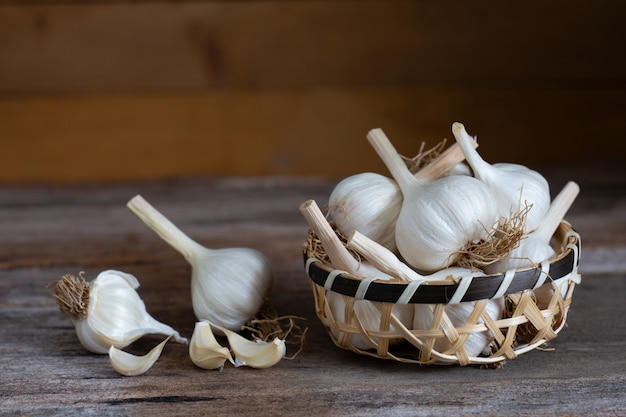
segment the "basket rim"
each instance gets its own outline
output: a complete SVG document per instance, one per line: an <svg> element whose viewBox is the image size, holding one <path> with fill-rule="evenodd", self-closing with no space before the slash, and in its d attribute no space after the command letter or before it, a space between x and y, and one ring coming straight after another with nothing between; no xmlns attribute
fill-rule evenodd
<svg viewBox="0 0 626 417"><path fill-rule="evenodd" d="M561 237L563 251L552 260L543 262L533 267L508 271L504 273L463 277L453 283L438 281L425 281L418 285L403 281L364 278L339 270L333 269L318 259L308 257L305 250L304 256L305 270L312 282L329 290L349 297L377 302L417 304L417 303L436 304L447 304L495 298L537 288L546 282L555 281L575 272L578 265L581 246L579 235L568 222L562 221L554 235L555 239Z"/></svg>

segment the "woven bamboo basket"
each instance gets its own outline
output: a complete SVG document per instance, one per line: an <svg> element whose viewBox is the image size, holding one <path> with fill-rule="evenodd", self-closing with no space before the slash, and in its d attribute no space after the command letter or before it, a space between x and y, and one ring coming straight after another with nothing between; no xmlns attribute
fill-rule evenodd
<svg viewBox="0 0 626 417"><path fill-rule="evenodd" d="M305 269L310 281L315 301L316 313L336 345L360 354L407 363L430 364L501 366L505 361L542 346L554 338L565 326L575 286L582 279L577 271L580 253L580 237L567 222L562 221L551 240L557 256L532 268L512 270L502 274L463 277L455 281L427 281L416 287L400 279L394 280L365 279L332 268L324 261L317 259L310 240L304 245ZM425 330L415 330L404 325L394 314L394 307L400 304L430 304L434 313L430 327ZM356 300L369 300L380 312L380 322L376 329L363 325L372 318L360 317L354 307ZM465 323L460 326L450 326L446 310L457 303L471 303L472 309ZM472 356L465 350L465 342L472 334L483 334L491 340L488 351ZM493 319L485 310L488 301L504 297L505 309L500 319ZM333 292L341 295L345 304L342 314L333 314L327 298ZM551 286L554 290L548 301L539 306L534 292L543 286ZM369 341L371 349L360 348L353 343L354 338ZM440 350L434 347L443 345L447 348Z"/></svg>

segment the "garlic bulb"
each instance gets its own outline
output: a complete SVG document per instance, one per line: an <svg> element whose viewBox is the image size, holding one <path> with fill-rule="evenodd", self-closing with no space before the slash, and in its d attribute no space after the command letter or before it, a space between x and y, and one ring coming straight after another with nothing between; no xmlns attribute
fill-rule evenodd
<svg viewBox="0 0 626 417"><path fill-rule="evenodd" d="M192 240L144 199L138 195L128 202L129 209L171 246L183 255L192 268L191 292L193 309L198 320L207 320L221 327L237 331L258 312L275 282L273 269L268 259L259 251L249 248L237 248L209 249Z"/></svg>
<svg viewBox="0 0 626 417"><path fill-rule="evenodd" d="M520 241L519 245L504 258L484 268L488 274L502 273L511 269L520 269L532 267L555 256L556 253L550 243L552 237L566 213L572 205L580 190L578 184L570 180L552 202L546 214L536 229ZM560 286L562 296L565 297L567 289L567 280L563 279L558 283L554 282L548 282L533 291L539 308L547 308L556 286Z"/></svg>
<svg viewBox="0 0 626 417"><path fill-rule="evenodd" d="M312 229L320 240L334 267L354 275L361 276L368 278L389 279L390 275L386 274L365 262L358 262L347 250L330 226L314 200L309 200L300 205L300 210ZM377 305L367 300L355 300L353 310L357 319L365 330L378 330L380 326L381 313ZM327 291L326 298L332 314L338 322L345 322L346 300L343 295L332 291ZM397 305L393 307L393 312L405 326L410 327L413 313L412 307L408 305ZM363 350L375 348L375 344L370 339L360 335L352 335L351 340L352 345Z"/></svg>
<svg viewBox="0 0 626 417"><path fill-rule="evenodd" d="M358 229L367 236L381 243L392 251L396 251L395 236L395 223L402 204L402 195L395 181L385 176L370 172L366 172L347 177L338 183L330 194L328 205L330 218L340 231L346 236Z"/></svg>
<svg viewBox="0 0 626 417"><path fill-rule="evenodd" d="M467 276L481 276L483 271L457 267L451 267L437 271L429 275L420 275L398 259L392 252L356 231L348 241L348 246L354 248L378 268L394 276L402 277L403 279L415 281L428 281L457 280ZM450 304L446 306L446 314L443 318L443 324L446 328L462 326L468 319L473 310L473 305L470 301L457 304ZM417 330L426 330L431 329L434 316L434 305L416 303L414 307L414 314L412 329ZM469 356L476 356L486 349L493 340L492 334L488 332L470 334L464 345ZM485 311L493 321L497 320L502 316L504 305L504 297L487 301ZM448 339L438 339L434 345L435 349L442 351L449 349L451 345Z"/></svg>
<svg viewBox="0 0 626 417"><path fill-rule="evenodd" d="M343 235L348 236L356 230L360 232L394 252L397 251L395 239L395 226L402 204L402 194L396 182L389 178L380 174L369 172L365 172L347 177L340 181L331 192L328 203L329 211L329 217ZM415 175L418 179L431 180L446 175L463 160L464 156L458 145L454 144L428 164L420 169ZM477 146L474 140L473 146Z"/></svg>
<svg viewBox="0 0 626 417"><path fill-rule="evenodd" d="M135 376L143 374L150 369L160 356L165 345L169 339L169 337L156 346L145 355L141 356L134 355L119 349L112 345L109 350L109 356L110 362L115 370L119 373L126 376Z"/></svg>
<svg viewBox="0 0 626 417"><path fill-rule="evenodd" d="M403 203L396 224L395 233L398 250L407 263L421 271L435 271L454 264L458 256L458 251L469 242L486 238L499 217L492 203L493 195L485 184L473 177L458 175L444 177L430 181L421 180L412 175L391 143L381 129L373 129L368 133L367 138L387 167L398 184L403 194Z"/></svg>
<svg viewBox="0 0 626 417"><path fill-rule="evenodd" d="M521 211L527 204L530 208L525 219L526 231L530 232L536 228L546 212L550 203L550 195L548 182L541 174L522 165L507 163L488 164L480 156L477 150L469 146L472 140L462 123L455 122L452 127L453 133L465 156L466 160L471 167L475 177L486 184L492 190L497 202L499 217L509 218L512 214Z"/></svg>
<svg viewBox="0 0 626 417"><path fill-rule="evenodd" d="M565 214L570 208L579 192L579 187L575 182L569 181L553 201L541 222L536 229L521 239L518 246L514 249L504 258L484 268L488 274L503 273L511 269L519 269L531 267L556 255L555 251L550 244L550 240L561 222Z"/></svg>
<svg viewBox="0 0 626 417"><path fill-rule="evenodd" d="M127 346L144 335L153 334L159 334L171 336L179 343L187 343L186 339L181 337L174 329L156 320L147 313L145 305L139 296L136 290L139 286L139 282L133 275L115 270L107 270L102 272L92 281L88 283L82 278L66 275L55 286L53 294L59 304L62 311L68 315L75 328L80 343L88 350L95 353L106 354L112 346L120 349Z"/></svg>

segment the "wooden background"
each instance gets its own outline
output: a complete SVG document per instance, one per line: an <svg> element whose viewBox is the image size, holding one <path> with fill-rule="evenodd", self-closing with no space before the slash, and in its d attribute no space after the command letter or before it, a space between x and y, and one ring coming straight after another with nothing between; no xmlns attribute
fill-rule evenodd
<svg viewBox="0 0 626 417"><path fill-rule="evenodd" d="M413 155L423 140L431 147L444 137L451 138L451 122L464 121L470 133L478 135L483 156L490 162L518 162L533 166L625 162L624 125L626 82L624 2L608 0L498 2L479 0L459 1L76 1L72 0L0 1L0 183L114 181L198 175L342 175L383 168L364 138L369 129L382 126L402 154Z"/></svg>

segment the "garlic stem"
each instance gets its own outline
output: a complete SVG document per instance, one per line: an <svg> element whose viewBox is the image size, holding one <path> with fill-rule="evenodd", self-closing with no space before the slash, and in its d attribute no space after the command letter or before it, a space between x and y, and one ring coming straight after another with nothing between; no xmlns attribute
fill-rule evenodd
<svg viewBox="0 0 626 417"><path fill-rule="evenodd" d="M467 162L471 167L474 173L474 176L482 181L488 180L487 181L495 175L495 173L491 165L484 160L476 150L476 148L471 144L477 142L467 132L463 124L458 122L454 122L452 127L453 133L464 155Z"/></svg>
<svg viewBox="0 0 626 417"><path fill-rule="evenodd" d="M458 143L454 143L432 161L414 174L415 177L422 180L433 180L441 177L448 173L452 168L465 159L465 156ZM477 141L472 140L470 144L475 148L479 147Z"/></svg>
<svg viewBox="0 0 626 417"><path fill-rule="evenodd" d="M377 268L386 273L407 281L423 280L424 277L409 267L398 259L395 254L383 246L359 232L355 231L348 239L348 245L360 253L372 264Z"/></svg>
<svg viewBox="0 0 626 417"><path fill-rule="evenodd" d="M312 229L320 240L324 248L332 262L335 268L339 268L347 272L357 274L362 264L353 257L345 247L330 225L314 200L308 200L300 205L300 210Z"/></svg>
<svg viewBox="0 0 626 417"><path fill-rule="evenodd" d="M183 232L167 218L157 210L140 195L136 195L127 203L127 207L151 229L155 232L172 247L184 256L189 263L193 263L195 258L201 253L206 252L208 249L196 242Z"/></svg>
<svg viewBox="0 0 626 417"><path fill-rule="evenodd" d="M411 193L411 189L415 187L416 184L420 184L426 182L426 180L418 178L408 170L405 163L387 137L380 128L370 130L367 135L368 140L385 165L388 169L400 188L406 199L406 193Z"/></svg>
<svg viewBox="0 0 626 417"><path fill-rule="evenodd" d="M580 189L578 184L572 181L569 181L554 199L550 205L546 214L540 222L536 229L531 233L538 239L548 243L579 193Z"/></svg>

